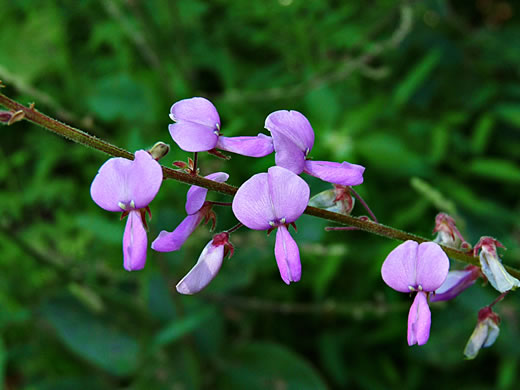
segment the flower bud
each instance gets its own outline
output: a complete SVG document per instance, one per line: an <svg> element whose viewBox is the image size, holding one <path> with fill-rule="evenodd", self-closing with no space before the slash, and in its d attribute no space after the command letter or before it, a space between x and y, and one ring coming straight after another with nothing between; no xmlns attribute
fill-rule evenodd
<svg viewBox="0 0 520 390"><path fill-rule="evenodd" d="M195 294L205 288L216 276L222 264L224 258L228 251L232 256L233 247L229 241L229 235L226 231L214 236L212 240L204 248L196 264L181 281L177 284L176 288L179 293L189 295Z"/></svg>
<svg viewBox="0 0 520 390"><path fill-rule="evenodd" d="M485 307L479 311L477 324L465 347L464 354L467 359L473 359L477 356L480 349L488 347L492 345L498 337L500 330L499 328L500 318L498 314L494 313L490 307Z"/></svg>
<svg viewBox="0 0 520 390"><path fill-rule="evenodd" d="M452 217L445 213L438 213L435 219L435 227L432 233L438 233L434 241L434 242L456 249L470 249L471 245L465 241L462 235L456 226L455 221Z"/></svg>
<svg viewBox="0 0 520 390"><path fill-rule="evenodd" d="M519 280L508 273L504 267L497 253L497 246L504 248L504 246L497 240L491 237L482 237L475 247L474 250L474 256L480 251L479 260L480 258L481 268L483 273L489 281L490 284L497 290L502 293L520 287L520 280Z"/></svg>
<svg viewBox="0 0 520 390"><path fill-rule="evenodd" d="M16 122L20 121L25 118L25 113L21 110L15 112L9 111L0 110L0 123L10 125Z"/></svg>
<svg viewBox="0 0 520 390"><path fill-rule="evenodd" d="M355 200L349 190L349 186L334 185L334 189L324 191L312 197L309 202L309 206L315 207L346 215L350 215L355 204Z"/></svg>
<svg viewBox="0 0 520 390"><path fill-rule="evenodd" d="M170 146L167 144L163 142L158 142L149 150L148 151L155 160L157 161L159 160L168 154L170 150Z"/></svg>

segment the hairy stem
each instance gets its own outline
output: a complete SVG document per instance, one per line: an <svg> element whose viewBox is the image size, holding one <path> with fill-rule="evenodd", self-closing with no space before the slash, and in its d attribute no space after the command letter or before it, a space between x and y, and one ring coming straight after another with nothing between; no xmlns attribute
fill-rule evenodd
<svg viewBox="0 0 520 390"><path fill-rule="evenodd" d="M37 111L33 106L27 107L0 93L0 104L13 111L23 111L25 119L63 137L103 152L115 157L121 157L134 160L134 155L128 151L54 119ZM369 220L340 214L313 207L308 206L304 213L341 224L351 226L370 233L401 241L413 240L419 243L432 240ZM202 177L182 172L162 166L164 178L173 179L185 183L205 188L209 190L233 196L239 188L225 183L220 183L209 180ZM473 265L480 266L479 258L465 252L442 246L449 257ZM509 273L520 279L520 270L505 266Z"/></svg>

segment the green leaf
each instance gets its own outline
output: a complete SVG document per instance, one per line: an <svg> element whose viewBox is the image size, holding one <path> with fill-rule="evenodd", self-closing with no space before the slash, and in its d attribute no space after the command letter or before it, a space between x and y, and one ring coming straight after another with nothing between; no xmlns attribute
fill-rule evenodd
<svg viewBox="0 0 520 390"><path fill-rule="evenodd" d="M494 118L491 114L487 113L479 118L475 126L471 142L471 145L474 153L478 154L482 154L489 143L489 139L493 129L495 122Z"/></svg>
<svg viewBox="0 0 520 390"><path fill-rule="evenodd" d="M417 177L413 177L410 181L411 187L421 194L425 198L429 200L439 210L444 211L453 216L455 216L457 213L456 207L453 201L444 196L439 190L433 187L425 181Z"/></svg>
<svg viewBox="0 0 520 390"><path fill-rule="evenodd" d="M207 307L195 313L187 315L186 317L181 319L177 318L156 335L152 346L155 348L161 347L174 342L178 340L185 335L193 331L204 324L213 314L213 307Z"/></svg>
<svg viewBox="0 0 520 390"><path fill-rule="evenodd" d="M2 337L0 337L0 390L4 390L5 376L6 367L7 355L7 351L6 351L4 342Z"/></svg>
<svg viewBox="0 0 520 390"><path fill-rule="evenodd" d="M475 175L495 180L513 183L520 183L520 167L510 161L498 159L474 159L469 166L469 171Z"/></svg>
<svg viewBox="0 0 520 390"><path fill-rule="evenodd" d="M370 165L380 170L397 176L420 175L422 176L428 174L429 168L423 158L412 151L397 137L390 134L380 133L373 133L358 141L357 150L361 155L365 161L368 161L367 166Z"/></svg>
<svg viewBox="0 0 520 390"><path fill-rule="evenodd" d="M441 52L438 50L433 50L418 63L413 68L407 75L405 79L400 83L394 95L394 99L397 105L402 105L406 103L428 77L441 60Z"/></svg>
<svg viewBox="0 0 520 390"><path fill-rule="evenodd" d="M130 121L134 121L138 119L147 120L147 113L151 111L142 86L127 75L123 74L118 74L105 77L101 79L96 83L92 92L87 98L88 107L101 119L107 121L118 119L125 119Z"/></svg>
<svg viewBox="0 0 520 390"><path fill-rule="evenodd" d="M515 381L518 364L518 359L510 357L503 357L499 364L498 370L497 385L497 389L504 390L511 389L515 387L514 385Z"/></svg>
<svg viewBox="0 0 520 390"><path fill-rule="evenodd" d="M252 343L243 346L234 351L224 365L224 373L220 377L219 389L224 389L228 390L237 389L259 390L270 389L299 390L318 390L327 388L326 384L313 367L300 356L280 345L269 343Z"/></svg>
<svg viewBox="0 0 520 390"><path fill-rule="evenodd" d="M100 313L104 311L105 307L103 301L99 295L95 291L84 285L73 282L68 285L68 288L70 293L92 311L96 313Z"/></svg>
<svg viewBox="0 0 520 390"><path fill-rule="evenodd" d="M150 315L163 321L170 321L175 317L176 313L175 307L172 300L172 296L165 278L158 272L149 274L149 278L146 284L147 286L147 304Z"/></svg>
<svg viewBox="0 0 520 390"><path fill-rule="evenodd" d="M125 222L121 222L118 217L112 218L115 216L113 215L106 216L96 215L81 214L76 217L78 227L91 233L102 242L118 244L122 242L122 236Z"/></svg>
<svg viewBox="0 0 520 390"><path fill-rule="evenodd" d="M106 323L83 308L79 302L68 297L50 300L41 307L42 316L46 319L55 330L57 335L72 352L112 374L120 376L129 375L136 369L139 355L139 347L135 339L127 335L114 327L109 327Z"/></svg>
<svg viewBox="0 0 520 390"><path fill-rule="evenodd" d="M498 117L504 121L515 127L520 129L520 104L505 103L501 103L495 107L495 111Z"/></svg>

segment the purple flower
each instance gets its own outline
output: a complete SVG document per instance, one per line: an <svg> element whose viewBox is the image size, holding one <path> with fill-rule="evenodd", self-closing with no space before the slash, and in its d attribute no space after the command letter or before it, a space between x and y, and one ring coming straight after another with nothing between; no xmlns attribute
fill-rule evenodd
<svg viewBox="0 0 520 390"><path fill-rule="evenodd" d="M273 152L272 138L260 133L257 137L226 137L220 136L221 123L218 113L214 105L207 99L200 97L195 97L190 99L186 99L176 102L171 108L170 118L177 123L169 124L169 130L173 139L178 145L182 149L189 152L196 152L209 151L216 148L227 151L251 157L263 157Z"/></svg>
<svg viewBox="0 0 520 390"><path fill-rule="evenodd" d="M204 219L208 220L215 218L211 203L205 202L208 190L198 186L191 186L187 193L187 198L185 208L188 215L177 227L173 232L161 231L158 237L153 241L151 246L155 251L162 252L169 252L179 250L187 239L195 230ZM218 182L225 182L230 176L224 172L218 172L209 175L204 178Z"/></svg>
<svg viewBox="0 0 520 390"><path fill-rule="evenodd" d="M112 158L103 164L91 185L91 197L97 205L106 210L114 212L123 212L123 216L128 216L123 238L124 268L129 271L142 269L146 263L147 238L145 216L145 210L149 212L148 205L155 197L161 185L163 177L161 167L152 157L149 153L143 150L138 150L133 161L123 158Z"/></svg>
<svg viewBox="0 0 520 390"><path fill-rule="evenodd" d="M430 297L430 302L439 301L446 301L454 298L475 283L480 275L480 271L479 267L470 265L463 270L459 270L449 271L445 281Z"/></svg>
<svg viewBox="0 0 520 390"><path fill-rule="evenodd" d="M393 250L384 261L382 268L382 277L386 284L397 291L406 293L417 292L416 296L410 310L408 318L408 332L407 339L410 346L415 344L422 345L426 343L429 337L431 321L431 315L427 301L428 293L434 291L442 285L448 275L449 265L449 259L439 245L432 242L418 243L412 240L408 240Z"/></svg>
<svg viewBox="0 0 520 390"><path fill-rule="evenodd" d="M266 118L265 124L265 128L269 130L272 135L275 153L275 159L276 165L288 169L297 174L304 172L328 182L336 184L349 186L358 185L363 182L363 177L364 167L346 162L340 163L324 161L318 161L308 160L307 157L313 146L314 142L314 132L309 122L306 117L297 111L280 110L272 113Z"/></svg>
<svg viewBox="0 0 520 390"><path fill-rule="evenodd" d="M287 227L301 216L308 204L310 191L306 182L291 171L281 167L276 166L268 169L268 172L254 175L239 188L233 200L232 209L237 219L248 228L255 230L270 230L277 229L275 248L275 255L280 273L283 280L286 284L299 281L301 277L301 267L298 247L288 231Z"/></svg>
<svg viewBox="0 0 520 390"><path fill-rule="evenodd" d="M200 255L196 264L180 282L176 286L177 291L182 294L192 295L200 291L204 288L214 279L221 267L224 258L228 252L231 258L234 249L229 240L229 234L226 232L216 234L213 238L205 247Z"/></svg>

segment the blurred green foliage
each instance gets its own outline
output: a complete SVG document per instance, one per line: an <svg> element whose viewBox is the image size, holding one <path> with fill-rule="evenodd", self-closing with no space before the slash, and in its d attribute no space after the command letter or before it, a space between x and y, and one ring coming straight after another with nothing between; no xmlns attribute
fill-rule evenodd
<svg viewBox="0 0 520 390"><path fill-rule="evenodd" d="M309 118L317 136L312 158L356 162L366 166L365 183L358 189L383 223L429 237L437 211L453 213L468 241L475 243L481 235L494 235L508 247L503 261L520 267L520 7L510 0L451 1L447 0L406 1L202 0L98 0L64 1L0 0L0 78L6 85L4 93L129 150L145 148L160 140L173 144L167 131L169 107L177 100L204 95L218 107L225 135L254 135L262 131L265 117L276 109L298 109ZM273 237L243 229L231 236L237 252L203 294L193 297L176 295L174 285L191 268L211 234L202 226L177 253L163 254L150 251L145 271L129 273L122 269L121 239L124 226L117 215L100 210L89 197L89 184L106 157L23 122L0 130L0 385L7 389L313 389L336 388L383 389L517 389L520 354L519 299L514 293L497 307L504 321L498 343L471 362L463 360L462 350L476 322L477 310L499 295L490 287L475 286L452 302L432 305L432 334L427 346L409 348L406 344L406 320L410 299L387 288L380 279L381 262L396 243L360 232L323 232L328 223L305 216L298 223L297 239L302 256L303 280L288 287L280 280L273 254ZM184 216L185 185L167 181L151 206L150 240L162 229L171 230ZM274 163L273 155L259 160L236 156L228 163L201 155L201 172L228 171L235 186ZM218 230L235 224L230 209L219 208ZM163 162L165 166L189 156L175 146ZM328 188L327 184L306 176L314 194ZM211 199L227 201L226 196L211 194ZM358 204L353 213L365 214Z"/></svg>

